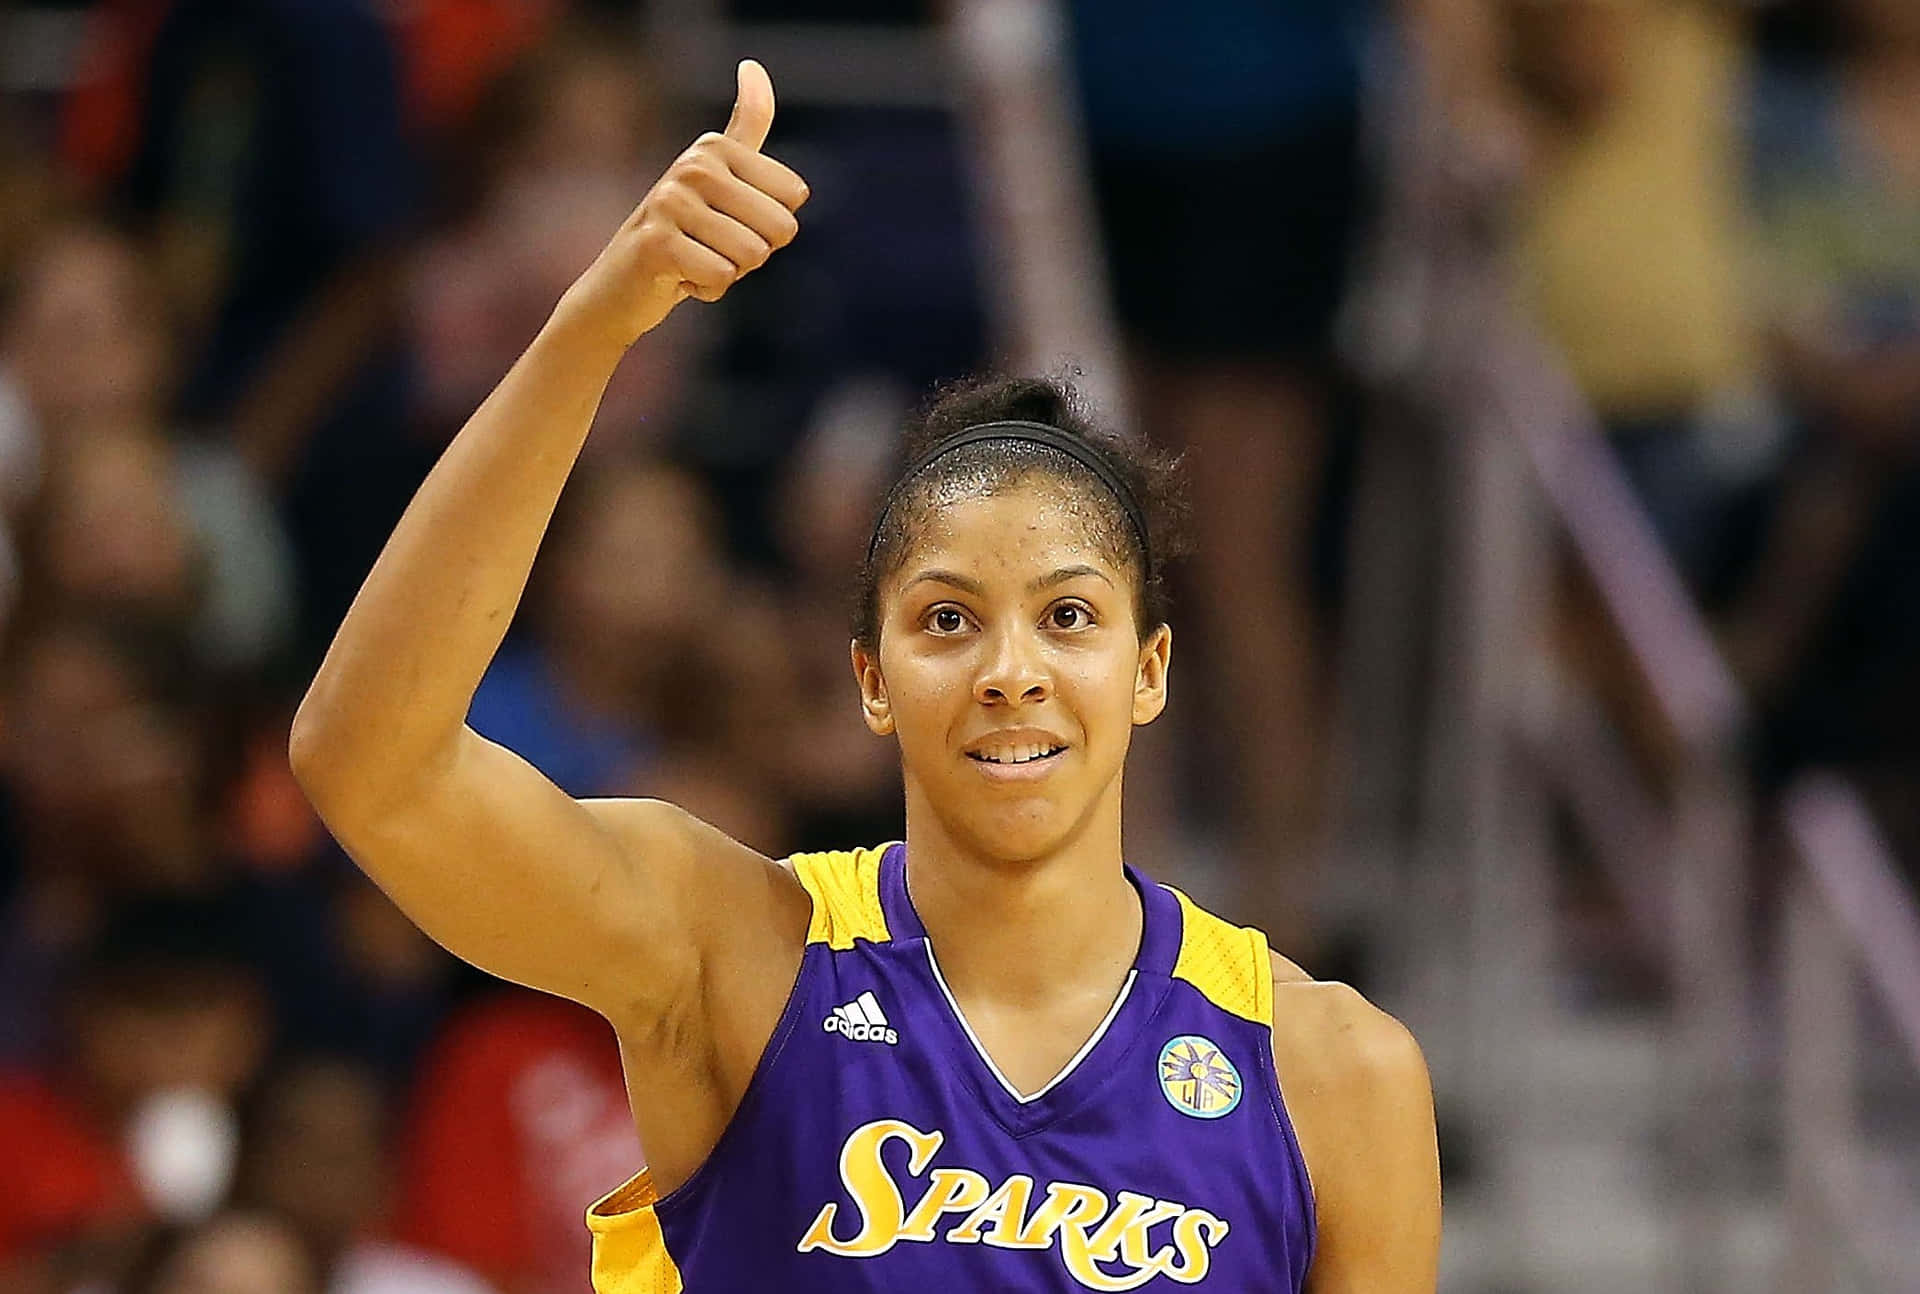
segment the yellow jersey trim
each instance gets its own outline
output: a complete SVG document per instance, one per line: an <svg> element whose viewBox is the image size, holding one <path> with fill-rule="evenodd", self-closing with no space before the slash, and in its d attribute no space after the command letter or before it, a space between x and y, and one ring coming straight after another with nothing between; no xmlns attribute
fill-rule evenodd
<svg viewBox="0 0 1920 1294"><path fill-rule="evenodd" d="M812 901L812 915L807 936L808 944L825 942L833 951L852 949L855 941L886 942L891 938L879 897L880 862L889 844L857 850L794 854L789 861Z"/></svg>
<svg viewBox="0 0 1920 1294"><path fill-rule="evenodd" d="M1167 887L1179 900L1183 922L1181 946L1172 977L1189 982L1218 1007L1234 1015L1270 1028L1273 1021L1273 971L1268 941L1261 931L1234 925L1202 909L1178 889Z"/></svg>
<svg viewBox="0 0 1920 1294"><path fill-rule="evenodd" d="M596 1294L683 1294L682 1274L665 1246L663 1231L654 1207L659 1197L648 1172L644 1169L589 1208L586 1220L592 1236L591 1283Z"/></svg>

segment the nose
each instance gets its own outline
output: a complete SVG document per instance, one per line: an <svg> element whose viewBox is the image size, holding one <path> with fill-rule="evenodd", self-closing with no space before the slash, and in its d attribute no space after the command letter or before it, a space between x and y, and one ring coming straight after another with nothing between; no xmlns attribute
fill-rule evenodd
<svg viewBox="0 0 1920 1294"><path fill-rule="evenodd" d="M987 637L990 643L974 686L975 699L982 705L1039 702L1050 696L1050 681L1033 636L1013 626Z"/></svg>

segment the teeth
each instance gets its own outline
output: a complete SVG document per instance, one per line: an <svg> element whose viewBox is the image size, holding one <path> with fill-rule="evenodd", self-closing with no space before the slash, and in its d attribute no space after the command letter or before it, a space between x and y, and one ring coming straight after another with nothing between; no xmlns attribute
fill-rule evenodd
<svg viewBox="0 0 1920 1294"><path fill-rule="evenodd" d="M1056 753L1061 747L1028 743L1022 743L1005 747L993 748L979 752L978 757L989 762L1000 764L1021 764L1042 756Z"/></svg>

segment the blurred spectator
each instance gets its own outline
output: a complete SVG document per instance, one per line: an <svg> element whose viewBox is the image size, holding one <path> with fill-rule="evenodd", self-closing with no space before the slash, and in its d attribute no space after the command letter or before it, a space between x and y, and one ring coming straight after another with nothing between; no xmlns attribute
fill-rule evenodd
<svg viewBox="0 0 1920 1294"><path fill-rule="evenodd" d="M1513 31L1512 66L1529 114L1533 172L1517 225L1519 293L1564 357L1678 565L1700 586L1720 575L1735 503L1776 466L1785 434L1767 399L1760 346L1749 321L1744 290L1738 124L1743 70L1739 14L1716 0L1505 0Z"/></svg>
<svg viewBox="0 0 1920 1294"><path fill-rule="evenodd" d="M366 1066L383 1081L400 1086L409 1080L422 1052L453 1000L459 981L458 964L414 925L372 882L342 858L332 856L263 886L259 901L263 917L274 925L274 945L265 960L281 1022L283 1044L302 1052L326 1052Z"/></svg>
<svg viewBox="0 0 1920 1294"><path fill-rule="evenodd" d="M1913 724L1920 708L1910 660L1920 640L1919 530L1920 470L1920 10L1902 0L1849 0L1836 8L1841 41L1832 62L1772 70L1755 89L1752 162L1766 323L1782 380L1807 430L1747 595L1736 609L1729 635L1732 656L1751 686L1782 708L1784 753L1794 758L1914 757Z"/></svg>
<svg viewBox="0 0 1920 1294"><path fill-rule="evenodd" d="M1369 7L1336 0L1241 0L1197 6L1079 0L1071 6L1078 71L1118 313L1132 343L1138 416L1156 435L1189 448L1198 560L1181 641L1197 645L1206 710L1203 767L1221 794L1249 904L1244 911L1274 934L1277 948L1298 952L1306 933L1304 868L1320 847L1326 736L1320 632L1311 598L1311 543L1321 504L1334 398L1330 345L1334 317L1343 297L1367 199L1359 142L1360 62Z"/></svg>
<svg viewBox="0 0 1920 1294"><path fill-rule="evenodd" d="M790 694L782 689L790 673L777 604L755 597L751 588L735 579L728 587L724 615L703 626L701 639L678 642L663 669L650 678L649 712L658 723L662 751L640 781L630 784L625 792L667 799L760 852L776 858L791 852L790 805L782 799L781 764L776 734L787 731L792 707Z"/></svg>
<svg viewBox="0 0 1920 1294"><path fill-rule="evenodd" d="M294 607L290 554L284 533L256 479L228 445L171 443L166 411L173 380L171 335L157 290L130 240L101 224L70 221L44 232L25 257L0 320L0 515L23 512L44 483L36 561L55 605L108 607L186 626L206 664L223 669L259 666L287 643Z"/></svg>
<svg viewBox="0 0 1920 1294"><path fill-rule="evenodd" d="M267 1214L236 1211L222 1214L194 1227L166 1232L157 1237L126 1289L126 1294L322 1294L323 1286L297 1232L285 1221Z"/></svg>
<svg viewBox="0 0 1920 1294"><path fill-rule="evenodd" d="M55 465L44 494L35 556L53 604L169 629L183 629L192 618L197 600L192 545L173 484L165 445L144 437L104 430L69 448Z"/></svg>
<svg viewBox="0 0 1920 1294"><path fill-rule="evenodd" d="M793 849L826 849L899 838L903 832L897 751L892 744L873 738L849 692L848 615L850 576L864 560L871 515L897 464L898 430L910 400L904 388L883 378L871 377L844 382L817 407L810 432L791 457L775 500L773 526L785 570L770 599L776 636L788 670L784 724L761 730L777 734L778 777L794 816Z"/></svg>
<svg viewBox="0 0 1920 1294"><path fill-rule="evenodd" d="M58 620L44 624L18 644L7 675L4 761L10 798L5 845L13 858L15 881L0 932L0 1058L34 1058L47 1033L52 988L77 951L90 945L116 893L206 893L222 884L206 836L205 797L208 772L192 692L168 677L163 656L149 642L84 621Z"/></svg>
<svg viewBox="0 0 1920 1294"><path fill-rule="evenodd" d="M409 119L427 137L444 137L462 129L497 80L544 37L568 7L563 0L416 0L386 15L397 26L405 71L405 98Z"/></svg>
<svg viewBox="0 0 1920 1294"><path fill-rule="evenodd" d="M157 417L172 379L172 357L162 303L130 243L104 224L68 220L47 226L21 250L7 302L4 354L7 378L27 407L34 440L60 442L102 427L142 426ZM20 489L9 475L9 493Z"/></svg>
<svg viewBox="0 0 1920 1294"><path fill-rule="evenodd" d="M636 766L653 754L653 737L641 724L650 676L661 670L673 645L688 640L705 616L702 598L713 596L721 576L698 484L663 468L617 464L574 481L556 513L512 636L492 664L473 700L469 722L482 734L513 749L573 795L608 795L634 778Z"/></svg>
<svg viewBox="0 0 1920 1294"><path fill-rule="evenodd" d="M451 1257L481 1274L504 1294L579 1294L587 1285L582 1234L586 1207L637 1170L642 1161L611 1026L583 1007L526 991L508 990L474 1004L454 1019L429 1055L413 1094L404 1143L399 1233L403 1239Z"/></svg>
<svg viewBox="0 0 1920 1294"><path fill-rule="evenodd" d="M666 797L762 848L777 848L784 837L776 786L767 783L774 757L764 734L781 729L784 653L765 610L726 568L713 502L695 477L658 463L617 460L574 481L560 503L514 630L476 692L468 719L476 731L513 749L574 795L643 794Z"/></svg>
<svg viewBox="0 0 1920 1294"><path fill-rule="evenodd" d="M389 33L370 6L282 0L173 0L138 73L143 113L120 193L148 236L167 292L189 338L180 411L194 425L218 429L281 495L307 587L307 643L316 647L330 632L432 457L406 430L408 366L399 329L400 251L415 208L415 175L403 132L398 71Z"/></svg>
<svg viewBox="0 0 1920 1294"><path fill-rule="evenodd" d="M596 605L595 617L623 634L635 653L638 706L657 742L651 759L623 791L668 799L755 848L776 856L789 852L788 805L782 798L780 734L786 732L796 704L787 624L780 618L783 608L726 565L715 501L697 478L681 470L635 464L606 473L607 488L597 491L600 520L560 570L556 587L573 589L574 606Z"/></svg>
<svg viewBox="0 0 1920 1294"><path fill-rule="evenodd" d="M286 1220L298 1231L319 1268L326 1294L486 1294L486 1287L471 1274L443 1258L384 1239L393 1181L386 1098L373 1071L348 1061L315 1059L287 1064L264 1083L247 1133L239 1197Z"/></svg>
<svg viewBox="0 0 1920 1294"><path fill-rule="evenodd" d="M49 1062L37 1068L15 1068L0 1083L0 1144L9 1147L9 1190L0 1197L0 1266L51 1262L77 1247L101 1247L103 1240L131 1238L144 1216L190 1222L207 1214L226 1197L237 1151L236 1105L260 1066L270 1028L262 985L248 956L246 915L230 904L206 899L153 899L124 905L101 927L88 952L68 973L61 1006L62 1042Z"/></svg>
<svg viewBox="0 0 1920 1294"><path fill-rule="evenodd" d="M416 259L410 289L413 334L421 359L421 409L435 434L453 435L542 326L555 302L636 206L651 178L672 159L648 67L630 38L602 27L578 23L562 27L510 69L482 101L472 133L478 195L470 211L429 240ZM680 312L628 354L603 398L589 456L663 442L694 363L686 348L699 327L697 316Z"/></svg>

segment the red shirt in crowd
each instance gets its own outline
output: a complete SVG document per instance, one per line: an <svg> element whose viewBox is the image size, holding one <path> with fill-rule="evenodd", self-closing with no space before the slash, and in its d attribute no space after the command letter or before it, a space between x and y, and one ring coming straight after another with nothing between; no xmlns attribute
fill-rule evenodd
<svg viewBox="0 0 1920 1294"><path fill-rule="evenodd" d="M121 1143L91 1120L84 1109L49 1080L35 1073L0 1074L0 1154L6 1165L4 1189L0 1189L0 1265L10 1263L87 1232L135 1220L144 1212L141 1198Z"/></svg>
<svg viewBox="0 0 1920 1294"><path fill-rule="evenodd" d="M430 1052L415 1093L404 1153L399 1229L403 1240L453 1257L479 1272L507 1294L581 1294L589 1288L589 1238L583 1218L589 1204L633 1174L642 1163L612 1029L600 1017L574 1003L517 990L479 1003L458 1015Z"/></svg>

